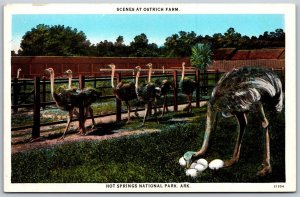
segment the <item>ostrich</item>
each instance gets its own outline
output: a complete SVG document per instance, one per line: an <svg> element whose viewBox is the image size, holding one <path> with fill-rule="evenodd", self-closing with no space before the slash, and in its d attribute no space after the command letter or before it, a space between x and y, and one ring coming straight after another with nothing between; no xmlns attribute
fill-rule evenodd
<svg viewBox="0 0 300 197"><path fill-rule="evenodd" d="M189 102L187 106L186 107L187 111L190 112L192 111L192 97L193 93L196 88L196 82L193 80L187 77L185 77L185 62L183 62L182 65L182 76L180 82L180 87L182 92L187 95Z"/></svg>
<svg viewBox="0 0 300 197"><path fill-rule="evenodd" d="M164 114L165 108L167 112L168 111L167 100L167 94L170 89L172 89L172 84L169 80L165 79L162 81L161 82L159 79L155 80L156 89L157 93L157 97L163 96L163 106L162 117ZM148 79L148 83L151 83L152 68L152 64L150 63L146 65L149 67ZM164 66L163 68L163 74L165 77Z"/></svg>
<svg viewBox="0 0 300 197"><path fill-rule="evenodd" d="M78 117L79 121L80 133L85 133L84 121L84 117L82 117L81 113L80 113L83 108L84 104L84 100L86 99L85 95L77 92L73 90L64 89L62 92L58 94L54 92L54 76L55 74L53 69L52 68L48 68L44 70L50 74L51 90L51 94L56 104L60 109L68 112L68 114L67 125L63 134L61 138L59 139L63 140L66 132L68 129L71 121L73 117L73 113L74 113L78 112L73 108L78 107L80 111L80 112L76 114Z"/></svg>
<svg viewBox="0 0 300 197"><path fill-rule="evenodd" d="M127 122L128 124L131 120L130 119L130 111L131 107L130 105L130 101L137 98L136 92L135 89L135 84L132 82L127 83L119 82L115 88L114 82L115 66L114 64L110 64L109 66L112 70L111 79L111 85L113 89L113 92L117 99L121 100L119 101L124 101L127 107L128 117ZM135 115L138 116L137 109L136 107Z"/></svg>
<svg viewBox="0 0 300 197"><path fill-rule="evenodd" d="M141 68L142 67L138 66L136 68L137 70L136 75L136 79L135 88L138 100L146 103L145 108L145 113L142 126L144 125L145 121L149 111L149 107L154 101L155 107L155 116L156 114L157 115L156 110L156 102L155 102L157 95L157 90L154 84L150 82L151 83L144 84L140 86L139 85L139 80ZM156 115L156 117L158 123L158 120ZM150 68L149 71L150 72L151 72Z"/></svg>
<svg viewBox="0 0 300 197"><path fill-rule="evenodd" d="M164 79L161 83L160 86L160 90L161 90L160 94L162 95L164 100L163 101L163 107L162 116L164 115L165 109L168 113L167 95L169 91L173 88L173 84L170 80L166 79ZM163 67L163 76L166 78L165 74L165 70L163 65L162 69Z"/></svg>
<svg viewBox="0 0 300 197"><path fill-rule="evenodd" d="M91 108L91 104L95 102L96 100L100 95L97 91L91 88L86 89L80 90L79 91L80 92L86 94L87 99L84 102L84 107L85 111L84 120L84 122L89 112L92 119L92 124L93 124L92 128L96 127L95 126L95 122L93 114L93 109ZM68 70L64 72L68 75L68 90L73 91L78 91L76 88L72 88L72 70L68 69ZM76 109L74 109L74 113L76 114L77 113Z"/></svg>
<svg viewBox="0 0 300 197"><path fill-rule="evenodd" d="M271 173L270 154L269 122L265 115L263 106L272 111L281 112L283 104L283 100L282 85L280 79L272 71L262 68L248 67L244 67L239 69L235 69L227 73L221 78L212 92L212 96L208 103L206 127L203 144L200 150L196 152L191 152L191 159L188 159L189 163L204 154L208 148L210 135L212 130L215 130L216 124L216 118L218 113L221 112L224 117L228 117L235 116L239 124L238 136L236 142L233 154L231 159L225 162L224 167L228 167L238 162L240 153L242 139L247 125L247 112L252 111L258 112L265 137L265 142L263 168L258 173L259 176L264 176L269 173Z"/></svg>

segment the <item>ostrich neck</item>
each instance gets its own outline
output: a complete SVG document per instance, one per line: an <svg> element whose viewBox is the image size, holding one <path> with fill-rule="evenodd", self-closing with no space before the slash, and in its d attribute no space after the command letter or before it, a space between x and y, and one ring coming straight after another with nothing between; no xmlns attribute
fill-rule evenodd
<svg viewBox="0 0 300 197"><path fill-rule="evenodd" d="M183 81L185 74L185 67L183 66L182 70L182 74L181 81Z"/></svg>
<svg viewBox="0 0 300 197"><path fill-rule="evenodd" d="M138 89L138 81L139 83L138 79L139 81L140 71L137 71L136 78L135 88Z"/></svg>
<svg viewBox="0 0 300 197"><path fill-rule="evenodd" d="M68 89L71 89L72 79L72 74L69 74L68 81L69 82L68 85Z"/></svg>
<svg viewBox="0 0 300 197"><path fill-rule="evenodd" d="M151 79L152 67L149 68L148 77L148 83L152 82L151 81Z"/></svg>
<svg viewBox="0 0 300 197"><path fill-rule="evenodd" d="M114 84L114 80L115 70L116 69L112 68L111 82L112 89L113 88L115 88Z"/></svg>
<svg viewBox="0 0 300 197"><path fill-rule="evenodd" d="M51 90L51 94L54 100L55 100L54 95L54 74L53 72L50 76Z"/></svg>
<svg viewBox="0 0 300 197"><path fill-rule="evenodd" d="M18 69L17 75L17 79L19 79L19 77L20 71Z"/></svg>

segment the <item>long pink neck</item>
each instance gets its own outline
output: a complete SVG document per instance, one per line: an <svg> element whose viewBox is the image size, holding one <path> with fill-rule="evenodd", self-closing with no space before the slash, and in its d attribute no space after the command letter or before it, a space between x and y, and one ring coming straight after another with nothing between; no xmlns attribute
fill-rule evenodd
<svg viewBox="0 0 300 197"><path fill-rule="evenodd" d="M148 76L148 83L152 82L151 81L152 69L152 68L153 67L149 67Z"/></svg>
<svg viewBox="0 0 300 197"><path fill-rule="evenodd" d="M136 74L136 80L135 87L137 91L138 88L138 82L140 74L140 70L138 70Z"/></svg>
<svg viewBox="0 0 300 197"><path fill-rule="evenodd" d="M182 69L182 74L181 81L183 81L185 74L185 66L183 64Z"/></svg>
<svg viewBox="0 0 300 197"><path fill-rule="evenodd" d="M111 80L111 84L112 88L115 88L114 83L114 81L115 69L113 66L112 71Z"/></svg>
<svg viewBox="0 0 300 197"><path fill-rule="evenodd" d="M72 75L71 72L68 76L68 81L69 81L68 85L68 89L71 89L72 79Z"/></svg>
<svg viewBox="0 0 300 197"><path fill-rule="evenodd" d="M53 99L54 97L54 73L55 72L51 73L50 78L51 88L51 92Z"/></svg>

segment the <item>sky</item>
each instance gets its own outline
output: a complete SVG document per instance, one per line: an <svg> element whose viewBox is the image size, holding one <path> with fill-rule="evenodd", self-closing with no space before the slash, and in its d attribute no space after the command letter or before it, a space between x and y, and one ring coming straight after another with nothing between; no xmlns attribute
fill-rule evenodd
<svg viewBox="0 0 300 197"><path fill-rule="evenodd" d="M167 14L165 15L151 14L132 15L128 14L104 14L100 15L92 14L80 14L75 15L69 14L62 15L52 14L20 14L12 16L12 50L18 51L22 36L28 31L40 24L51 25L62 25L69 26L85 33L88 39L93 44L106 40L114 42L119 35L124 37L125 44L129 44L133 40L135 36L145 32L150 43L155 43L160 46L164 44L165 38L181 31L189 32L193 31L198 35L212 35L216 33L224 33L231 27L243 35L252 36L258 36L267 31L271 32L278 28L284 29L284 15L278 14L175 14Z"/></svg>

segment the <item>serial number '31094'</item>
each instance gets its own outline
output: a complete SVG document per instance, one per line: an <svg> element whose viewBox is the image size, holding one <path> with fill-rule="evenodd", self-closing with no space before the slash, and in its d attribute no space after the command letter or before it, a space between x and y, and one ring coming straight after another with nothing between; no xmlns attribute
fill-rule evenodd
<svg viewBox="0 0 300 197"><path fill-rule="evenodd" d="M274 188L284 188L284 185L274 185Z"/></svg>

